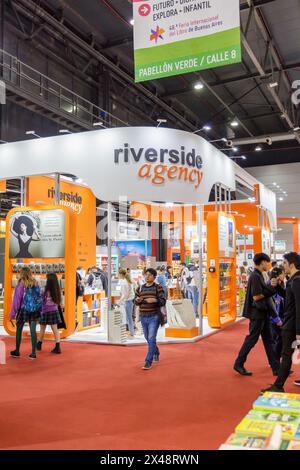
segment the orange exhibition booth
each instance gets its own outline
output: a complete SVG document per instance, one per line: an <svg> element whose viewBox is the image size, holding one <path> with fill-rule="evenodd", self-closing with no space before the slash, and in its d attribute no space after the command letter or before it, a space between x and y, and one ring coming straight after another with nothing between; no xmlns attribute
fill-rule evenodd
<svg viewBox="0 0 300 470"><path fill-rule="evenodd" d="M159 340L172 342L197 340L207 332L225 327L237 320L237 268L244 259L251 265L254 252L263 251L271 255L272 232L276 230L276 199L274 194L251 177L247 183L254 199L233 200L236 190L236 181L246 181L249 175L221 152L199 136L178 130L147 128L123 128L95 131L8 144L0 147L0 161L1 187L5 191L5 180L21 177L24 184L23 207L12 209L6 220L5 280L4 289L4 328L9 335L15 335L15 324L9 320L12 297L21 266L28 265L43 287L47 272L56 272L63 292L66 329L61 331L61 337L87 340L91 329L100 342L127 344L124 322L118 304L117 270L120 266L129 268L136 283L141 281L143 267L169 265L173 275L168 284L168 323ZM79 265L84 271L94 266L107 271L108 287L106 293L103 288L86 290L76 303L76 269ZM192 301L182 298L179 272L181 262L192 265L200 274L194 277L193 288L201 293L198 307L193 312ZM105 245L99 248L95 243L99 229L96 225L97 199L104 204L106 239ZM25 251L16 230L21 217L36 228ZM125 222L115 217L116 207L129 208ZM136 230L131 238L129 234L139 224L146 228L142 237ZM157 252L157 240L163 240L165 251ZM128 243L135 246L128 255L126 251ZM143 255L138 254L140 245L144 246ZM117 235L112 231L116 224Z"/></svg>

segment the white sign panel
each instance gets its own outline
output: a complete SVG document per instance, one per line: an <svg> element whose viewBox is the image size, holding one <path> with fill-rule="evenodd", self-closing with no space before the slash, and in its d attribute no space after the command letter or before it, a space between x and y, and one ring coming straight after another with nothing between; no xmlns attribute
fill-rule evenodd
<svg viewBox="0 0 300 470"><path fill-rule="evenodd" d="M219 219L219 251L224 253L228 257L234 252L235 240L234 227L234 223L233 219L220 215L218 221Z"/></svg>
<svg viewBox="0 0 300 470"><path fill-rule="evenodd" d="M26 141L2 145L0 149L0 174L2 179L23 176L44 175L56 173L74 175L83 179L101 201L118 201L120 197L127 197L129 201L143 201L178 202L196 204L208 203L211 190L215 183L221 183L235 191L235 179L234 166L231 160L221 152L199 136L183 131L146 127L148 128L129 128L108 129Z"/></svg>
<svg viewBox="0 0 300 470"><path fill-rule="evenodd" d="M240 31L240 0L169 0L165 1L153 0L133 0L134 29L135 70L136 81L150 80L192 72L240 62L241 58Z"/></svg>
<svg viewBox="0 0 300 470"><path fill-rule="evenodd" d="M271 255L271 251L270 236L270 232L266 230L262 230L262 252L268 255L269 256Z"/></svg>

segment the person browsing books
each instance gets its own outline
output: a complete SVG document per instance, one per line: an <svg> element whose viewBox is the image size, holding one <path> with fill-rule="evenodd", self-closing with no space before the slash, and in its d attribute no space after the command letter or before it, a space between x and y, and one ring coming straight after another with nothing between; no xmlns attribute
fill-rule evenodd
<svg viewBox="0 0 300 470"><path fill-rule="evenodd" d="M284 260L283 264L285 272L289 277L288 281L285 288L279 277L271 281L273 285L281 296L285 298L285 306L282 330L282 341L283 345L282 350L282 359L277 379L271 387L262 390L263 393L267 391L276 392L284 392L284 386L287 379L290 374L292 363L293 349L296 339L299 345L300 343L300 256L295 252L290 252L283 256Z"/></svg>

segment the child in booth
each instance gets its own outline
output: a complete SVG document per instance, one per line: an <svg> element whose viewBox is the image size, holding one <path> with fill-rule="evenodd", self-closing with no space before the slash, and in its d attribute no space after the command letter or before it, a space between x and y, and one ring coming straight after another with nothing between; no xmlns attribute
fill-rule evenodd
<svg viewBox="0 0 300 470"><path fill-rule="evenodd" d="M51 352L55 354L61 354L60 341L60 334L58 329L58 325L61 321L60 313L61 297L61 291L58 280L57 275L53 273L49 273L51 274L47 274L47 282L44 291L43 304L40 323L40 331L39 340L37 344L37 350L41 351L46 328L47 325L50 325L52 330L55 337L56 345L54 349Z"/></svg>

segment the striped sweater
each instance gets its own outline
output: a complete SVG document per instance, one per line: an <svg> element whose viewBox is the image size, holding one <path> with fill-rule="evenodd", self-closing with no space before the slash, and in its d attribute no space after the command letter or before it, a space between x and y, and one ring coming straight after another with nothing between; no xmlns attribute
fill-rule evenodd
<svg viewBox="0 0 300 470"><path fill-rule="evenodd" d="M152 315L159 314L160 308L166 305L166 298L164 290L162 286L158 284L154 283L150 285L145 284L137 288L135 296L135 304L139 307L141 316L148 316ZM147 303L146 299L151 299L149 298L156 299L156 303Z"/></svg>

